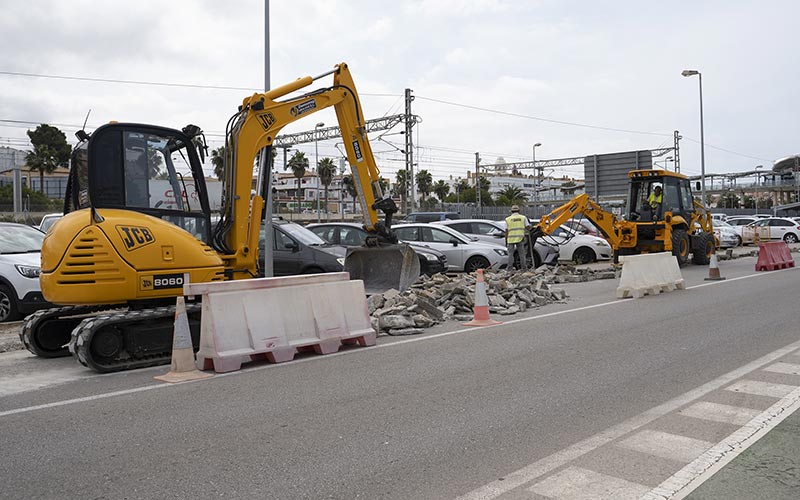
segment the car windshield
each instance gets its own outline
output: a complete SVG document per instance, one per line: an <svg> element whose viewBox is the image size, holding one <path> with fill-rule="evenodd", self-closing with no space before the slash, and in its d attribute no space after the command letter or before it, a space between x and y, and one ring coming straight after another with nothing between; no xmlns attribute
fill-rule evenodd
<svg viewBox="0 0 800 500"><path fill-rule="evenodd" d="M24 225L1 226L0 235L0 254L7 254L37 252L41 251L42 243L44 235L41 231Z"/></svg>
<svg viewBox="0 0 800 500"><path fill-rule="evenodd" d="M309 246L320 245L325 245L329 244L310 230L297 224L291 223L289 224L281 224L280 226L283 230L301 243Z"/></svg>

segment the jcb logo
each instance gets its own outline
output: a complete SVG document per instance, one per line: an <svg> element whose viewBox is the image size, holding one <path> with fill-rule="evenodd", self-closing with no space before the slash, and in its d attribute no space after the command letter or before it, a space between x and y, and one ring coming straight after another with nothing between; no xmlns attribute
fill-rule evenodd
<svg viewBox="0 0 800 500"><path fill-rule="evenodd" d="M119 234L127 251L132 251L147 245L156 241L151 231L147 227L127 226L116 226Z"/></svg>
<svg viewBox="0 0 800 500"><path fill-rule="evenodd" d="M263 115L259 115L258 117L264 129L267 130L276 122L276 118L274 116L272 112L268 112Z"/></svg>

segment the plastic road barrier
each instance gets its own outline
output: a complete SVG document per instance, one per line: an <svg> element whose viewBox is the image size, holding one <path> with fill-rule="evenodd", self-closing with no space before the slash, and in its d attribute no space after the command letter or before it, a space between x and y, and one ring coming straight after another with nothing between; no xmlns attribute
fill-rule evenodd
<svg viewBox="0 0 800 500"><path fill-rule="evenodd" d="M759 243L759 249L758 258L755 267L755 271L769 271L788 268L795 267L795 264L788 246L784 241L776 241L774 242L765 242Z"/></svg>
<svg viewBox="0 0 800 500"><path fill-rule="evenodd" d="M375 345L377 334L371 327L363 281L349 279L348 273L327 273L321 274L208 283L189 284L184 286L185 295L202 295L202 310L200 348L197 354L197 366L203 370L214 369L217 373L239 370L243 362L262 359L272 362L291 361L298 352L311 351L321 354L337 352L342 344Z"/></svg>
<svg viewBox="0 0 800 500"><path fill-rule="evenodd" d="M617 290L617 298L625 298L630 297L639 298L645 295L656 295L664 291L671 291L677 289L685 289L685 284L676 258L669 252L660 252L637 255L630 255L621 257L622 263L622 272Z"/></svg>

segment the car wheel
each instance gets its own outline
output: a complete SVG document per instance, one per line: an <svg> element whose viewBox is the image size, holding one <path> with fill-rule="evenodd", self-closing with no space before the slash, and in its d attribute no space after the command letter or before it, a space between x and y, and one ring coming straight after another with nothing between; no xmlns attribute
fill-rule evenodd
<svg viewBox="0 0 800 500"><path fill-rule="evenodd" d="M689 238L687 232L683 229L675 229L672 234L672 247L673 245L672 253L676 256L679 266L682 267L687 264L689 256Z"/></svg>
<svg viewBox="0 0 800 500"><path fill-rule="evenodd" d="M15 295L10 288L4 285L0 285L0 322L11 321L18 319L19 315Z"/></svg>
<svg viewBox="0 0 800 500"><path fill-rule="evenodd" d="M789 244L797 243L798 241L798 237L793 233L788 233L783 238L786 243Z"/></svg>
<svg viewBox="0 0 800 500"><path fill-rule="evenodd" d="M585 264L596 261L596 256L594 251L590 248L586 247L580 247L574 251L573 256L573 261L577 264Z"/></svg>
<svg viewBox="0 0 800 500"><path fill-rule="evenodd" d="M488 259L482 256L476 255L468 259L465 265L465 272L471 273L479 269L485 269L490 267L490 263Z"/></svg>

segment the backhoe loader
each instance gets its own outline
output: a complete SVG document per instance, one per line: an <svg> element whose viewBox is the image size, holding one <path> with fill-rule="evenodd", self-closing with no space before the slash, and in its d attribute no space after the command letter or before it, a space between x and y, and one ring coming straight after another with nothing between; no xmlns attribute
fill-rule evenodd
<svg viewBox="0 0 800 500"><path fill-rule="evenodd" d="M609 242L614 252L614 263L618 262L619 255L669 251L675 256L680 266L686 265L691 254L693 264L708 265L716 244L713 231L711 213L693 197L689 179L682 174L658 169L642 170L633 170L628 173L629 187L625 214L620 218L602 208L586 194L581 194L542 217L531 233L533 240L544 238L565 222L578 215L586 217L602 234Z"/></svg>
<svg viewBox="0 0 800 500"><path fill-rule="evenodd" d="M392 199L381 191L379 174L365 130L364 116L348 66L344 63L317 77L308 76L272 90L247 97L227 124L220 220L213 225L202 165L205 142L201 129L192 125L179 130L150 125L114 122L100 127L90 136L82 130L72 158L63 218L46 234L42 248L41 289L47 300L64 307L40 311L26 318L20 337L31 352L44 358L74 354L79 362L97 371L106 372L170 363L175 298L186 283L255 278L265 196L269 189L271 145L282 127L331 106L335 109L364 217L368 248L355 249L344 264L353 279L364 279L367 290L379 286L403 289L419 277L419 262L414 251L406 245L398 245L391 229L391 219L397 208ZM196 347L199 339L200 302L187 303L187 311ZM277 101L332 73L333 85ZM257 191L252 191L256 157L259 161ZM384 221L378 219L378 209L384 214Z"/></svg>

